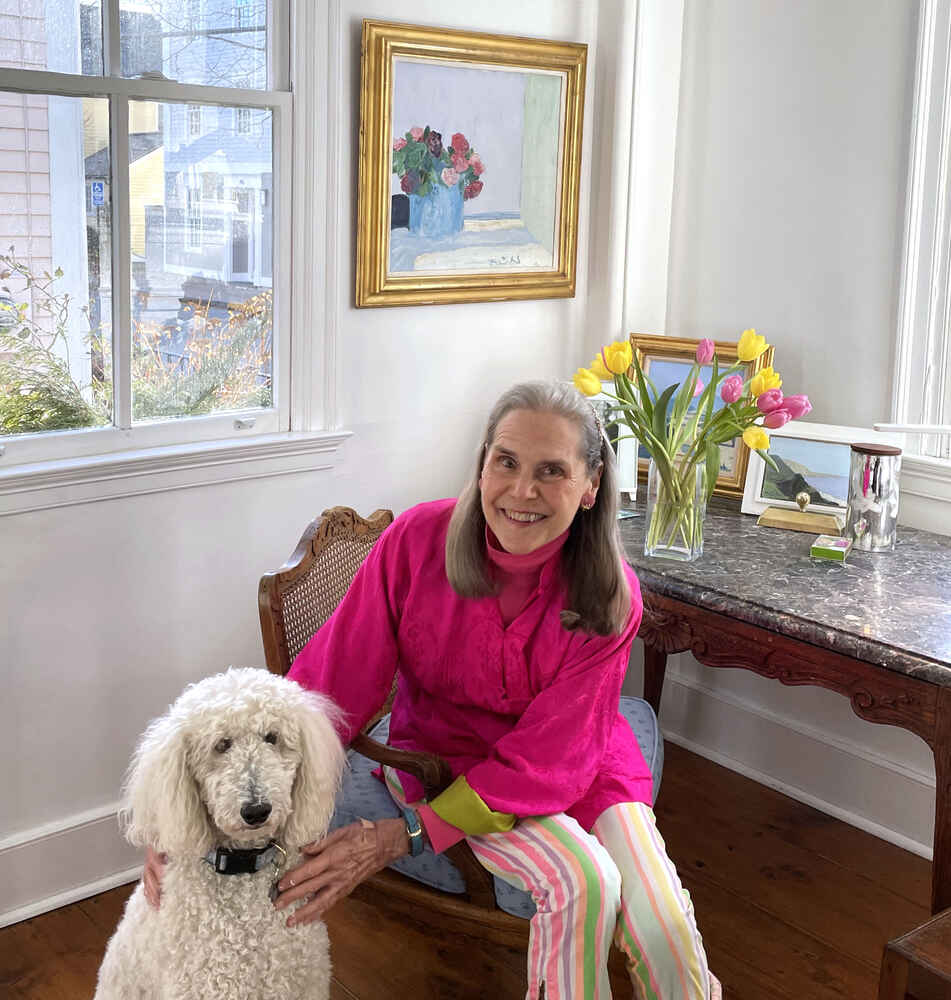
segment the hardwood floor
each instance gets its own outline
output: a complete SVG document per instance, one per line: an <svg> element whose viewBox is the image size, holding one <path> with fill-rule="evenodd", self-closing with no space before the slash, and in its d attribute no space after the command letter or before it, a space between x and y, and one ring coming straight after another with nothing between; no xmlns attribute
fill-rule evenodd
<svg viewBox="0 0 951 1000"><path fill-rule="evenodd" d="M657 805L658 824L693 900L711 966L723 982L728 1000L874 1000L884 943L922 923L929 916L930 863L682 749L668 742L662 789ZM421 1000L514 1000L524 995L524 956L469 940L425 938L414 925L384 919L368 905L348 899L328 916L336 975L332 1000L378 1000L409 997ZM5 1000L87 1000L92 997L99 960L132 886L122 887L0 931L0 996Z"/></svg>

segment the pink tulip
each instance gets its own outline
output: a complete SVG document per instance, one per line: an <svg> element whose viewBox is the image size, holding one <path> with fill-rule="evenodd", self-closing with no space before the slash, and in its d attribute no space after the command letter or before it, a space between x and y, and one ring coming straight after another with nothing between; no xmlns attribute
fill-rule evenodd
<svg viewBox="0 0 951 1000"><path fill-rule="evenodd" d="M784 406L784 396L779 388L766 390L757 397L756 404L759 409L762 413L769 413Z"/></svg>
<svg viewBox="0 0 951 1000"><path fill-rule="evenodd" d="M703 391L705 387L704 383L698 379L693 393L693 397L695 398L700 395Z"/></svg>
<svg viewBox="0 0 951 1000"><path fill-rule="evenodd" d="M726 378L722 383L720 393L722 399L725 403L730 404L735 402L740 399L743 391L743 379L738 375L733 375Z"/></svg>
<svg viewBox="0 0 951 1000"><path fill-rule="evenodd" d="M798 419L808 414L813 409L807 395L800 395L786 396L783 402L783 406L790 414L791 419Z"/></svg>
<svg viewBox="0 0 951 1000"><path fill-rule="evenodd" d="M710 363L713 359L715 352L715 346L712 340L706 338L699 341L696 351L696 360L699 365L705 365Z"/></svg>
<svg viewBox="0 0 951 1000"><path fill-rule="evenodd" d="M786 409L782 408L778 408L767 413L764 419L764 426L771 429L776 429L782 427L792 419L790 412Z"/></svg>
<svg viewBox="0 0 951 1000"><path fill-rule="evenodd" d="M424 133L424 128L416 126L410 129L411 138L415 141L421 141Z"/></svg>

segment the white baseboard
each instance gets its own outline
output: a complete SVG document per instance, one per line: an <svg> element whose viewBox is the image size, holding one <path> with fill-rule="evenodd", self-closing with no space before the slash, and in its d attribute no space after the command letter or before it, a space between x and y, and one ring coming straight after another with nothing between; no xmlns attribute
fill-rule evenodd
<svg viewBox="0 0 951 1000"><path fill-rule="evenodd" d="M133 880L141 874L142 854L126 842L119 831L115 805L21 832L0 842L0 927L20 921L68 904Z"/></svg>
<svg viewBox="0 0 951 1000"><path fill-rule="evenodd" d="M663 704L660 715L664 738L847 823L930 860L932 854L935 784L934 775L894 760L874 750L874 724L870 724L869 745L812 726L800 719L786 717L732 694L728 689L709 687L674 668L673 657L665 679Z"/></svg>

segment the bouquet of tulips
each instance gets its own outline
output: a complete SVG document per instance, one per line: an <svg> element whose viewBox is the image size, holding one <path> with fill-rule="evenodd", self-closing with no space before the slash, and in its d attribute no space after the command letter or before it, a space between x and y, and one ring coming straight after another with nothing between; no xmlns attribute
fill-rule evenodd
<svg viewBox="0 0 951 1000"><path fill-rule="evenodd" d="M644 550L653 555L667 549L691 553L677 558L694 558L702 552L702 524L707 500L713 491L720 469L720 445L739 437L775 469L768 452L769 431L810 412L812 406L805 395L784 396L781 391L782 380L772 367L765 367L746 380L736 369L758 358L769 347L764 337L749 329L744 331L736 347L736 360L722 368L712 340L704 339L698 344L695 361L683 383L671 385L659 393L642 368L627 340L606 345L587 368L578 368L573 380L576 387L587 396L603 394L602 382L614 380L615 394L603 393L611 399L615 418L626 424L631 433L651 456L658 480L654 491L649 483L649 520ZM712 377L707 385L701 381L701 368L712 365ZM714 410L717 393L725 405Z"/></svg>

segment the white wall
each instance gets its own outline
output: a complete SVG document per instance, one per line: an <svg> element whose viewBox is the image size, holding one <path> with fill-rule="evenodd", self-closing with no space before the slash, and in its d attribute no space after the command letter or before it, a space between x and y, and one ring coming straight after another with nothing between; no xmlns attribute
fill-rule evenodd
<svg viewBox="0 0 951 1000"><path fill-rule="evenodd" d="M666 332L671 335L731 339L751 325L776 346L776 368L783 374L785 391L808 393L815 407L810 420L864 426L889 418L892 350L896 319L918 8L912 0L686 0ZM661 717L669 737L917 851L927 854L932 842L934 781L933 759L925 743L902 730L865 723L853 715L845 698L816 689L787 688L744 671L708 669L686 654L671 658Z"/></svg>
<svg viewBox="0 0 951 1000"><path fill-rule="evenodd" d="M455 493L465 475L486 408L501 389L522 377L568 374L621 329L621 315L645 331L656 329L657 303L649 301L649 323L638 323L637 301L622 302L628 181L624 139L629 122L634 20L633 0L492 2L461 8L424 0L413 9L412 22L589 42L577 297L571 300L359 310L352 309L360 18L409 19L391 0L330 5L332 88L340 88L338 182L326 192L338 279L317 322L335 331L337 421L354 432L331 470L177 491L0 518L0 754L7 765L0 772L0 924L120 882L138 861L118 837L113 812L121 776L137 735L186 683L230 664L261 664L255 589L260 573L284 561L306 521L330 504L403 509L417 500ZM687 0L667 332L728 338L754 324L777 345L777 366L816 401L816 420L856 424L886 416L914 36L912 3L802 0ZM784 688L745 672L708 670L681 655L670 667L661 720L670 737L922 851L930 845L933 773L925 746L899 730L871 726L853 717L844 699L826 692ZM646 0L653 14L676 7L667 0ZM639 274L659 263L649 255L635 260ZM649 168L654 151L648 142L638 153ZM639 691L637 665L628 683Z"/></svg>

